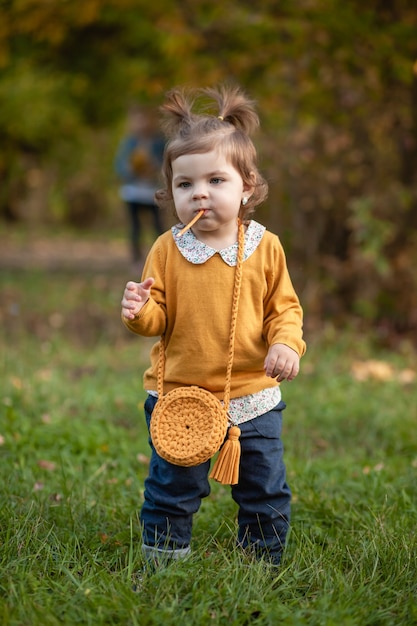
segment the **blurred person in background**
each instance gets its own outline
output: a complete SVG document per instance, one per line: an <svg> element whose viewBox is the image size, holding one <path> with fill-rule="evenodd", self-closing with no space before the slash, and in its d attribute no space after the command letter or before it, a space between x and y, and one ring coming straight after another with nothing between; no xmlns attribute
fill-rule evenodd
<svg viewBox="0 0 417 626"><path fill-rule="evenodd" d="M158 185L158 179L163 156L164 144L164 139L155 132L150 118L141 107L134 105L128 110L126 135L120 142L115 158L114 166L116 174L121 182L120 195L125 204L127 211L129 230L130 254L134 266L140 265L142 258L141 243L143 239L144 213L151 214L155 237L164 231L159 209L153 198Z"/></svg>

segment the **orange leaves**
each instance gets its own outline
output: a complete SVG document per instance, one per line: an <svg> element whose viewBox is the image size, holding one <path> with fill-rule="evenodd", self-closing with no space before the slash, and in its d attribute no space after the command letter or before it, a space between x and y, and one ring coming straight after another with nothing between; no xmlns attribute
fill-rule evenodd
<svg viewBox="0 0 417 626"><path fill-rule="evenodd" d="M71 3L41 2L34 0L24 0L17 4L14 10L15 20L8 26L12 34L23 33L32 35L36 39L46 42L53 46L57 46L61 44L74 27L87 25L93 23L99 19L103 3L99 0L86 0L75 5Z"/></svg>

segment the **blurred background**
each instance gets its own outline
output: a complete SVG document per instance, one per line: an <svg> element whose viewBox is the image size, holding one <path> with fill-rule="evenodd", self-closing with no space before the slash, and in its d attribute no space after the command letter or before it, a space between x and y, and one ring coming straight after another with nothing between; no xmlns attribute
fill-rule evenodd
<svg viewBox="0 0 417 626"><path fill-rule="evenodd" d="M69 249L70 264L93 262L88 240L98 239L100 258L128 268L129 260L125 214L119 194L120 181L114 169L115 154L125 130L128 109L142 106L152 118L163 101L165 91L176 85L207 86L226 81L240 84L257 102L263 125L256 137L261 169L270 184L270 196L255 218L281 236L293 279L305 310L307 334L317 333L327 324L371 333L384 347L395 347L399 341L417 340L417 3L405 0L224 0L218 3L205 0L82 0L1 0L0 11L0 263L6 268L25 256L40 236L38 254L56 255L65 233L79 245ZM168 225L172 216L161 216Z"/></svg>

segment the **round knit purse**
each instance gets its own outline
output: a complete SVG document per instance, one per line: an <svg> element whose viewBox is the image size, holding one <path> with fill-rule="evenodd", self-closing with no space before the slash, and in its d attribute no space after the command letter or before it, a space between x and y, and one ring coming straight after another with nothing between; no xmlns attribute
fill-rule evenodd
<svg viewBox="0 0 417 626"><path fill-rule="evenodd" d="M244 245L244 226L239 222L238 253L235 274L231 319L229 348L223 404L210 392L197 386L179 387L164 395L163 386L165 363L165 344L163 335L160 342L157 384L158 389L158 401L152 413L150 431L152 442L158 454L163 458L173 464L186 467L200 464L210 459L218 451L225 439L230 421L228 415L237 316L242 276ZM210 477L225 484L236 484L238 480L238 470L240 457L239 428L233 425L229 430L229 438L225 443Z"/></svg>

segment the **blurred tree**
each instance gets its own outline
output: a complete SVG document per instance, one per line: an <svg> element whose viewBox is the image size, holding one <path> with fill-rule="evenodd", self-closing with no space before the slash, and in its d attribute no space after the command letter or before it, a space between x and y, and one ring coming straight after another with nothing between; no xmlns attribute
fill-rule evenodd
<svg viewBox="0 0 417 626"><path fill-rule="evenodd" d="M0 4L0 208L2 216L24 217L29 197L46 169L45 216L51 213L50 189L59 189L67 200L76 189L89 199L85 211L78 201L76 216L71 216L72 200L64 206L64 216L78 223L93 221L114 181L109 178L113 153L127 104L133 100L159 105L165 90L176 84L199 86L230 80L240 83L258 100L264 128L257 138L263 168L271 184L270 200L260 212L263 220L285 240L310 323L328 315L343 322L347 311L382 329L417 330L416 232L417 228L417 4L409 0L350 0L258 0L225 0L221 3L199 0L160 0L155 4L140 0L59 0L3 0Z"/></svg>

